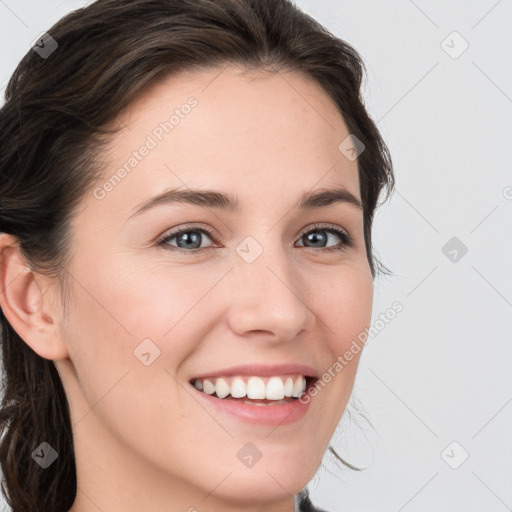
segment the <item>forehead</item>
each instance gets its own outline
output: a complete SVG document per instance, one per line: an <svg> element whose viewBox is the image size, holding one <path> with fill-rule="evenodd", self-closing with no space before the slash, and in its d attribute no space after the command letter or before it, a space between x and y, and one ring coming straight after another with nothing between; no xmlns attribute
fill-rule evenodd
<svg viewBox="0 0 512 512"><path fill-rule="evenodd" d="M108 196L110 202L122 201L132 207L144 197L160 193L167 187L214 188L235 191L243 190L248 198L261 202L263 192L270 203L275 201L276 195L299 194L307 189L342 185L359 198L358 162L349 160L339 151L339 145L350 135L344 119L331 99L314 79L297 71L271 74L261 70L246 71L233 65L224 68L190 71L162 79L145 89L141 95L128 106L115 121L123 127L112 139L106 160L106 179L122 167L128 171ZM151 147L142 158L133 155L144 146Z"/></svg>

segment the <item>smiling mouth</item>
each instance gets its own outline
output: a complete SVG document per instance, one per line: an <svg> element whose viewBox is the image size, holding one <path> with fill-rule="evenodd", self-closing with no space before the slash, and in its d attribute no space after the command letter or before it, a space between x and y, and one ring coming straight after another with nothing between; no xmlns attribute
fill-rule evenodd
<svg viewBox="0 0 512 512"><path fill-rule="evenodd" d="M265 377L255 376L232 376L208 378L195 378L190 380L190 384L194 386L197 390L222 400L232 400L258 406L286 404L297 400L315 382L316 378L297 374Z"/></svg>

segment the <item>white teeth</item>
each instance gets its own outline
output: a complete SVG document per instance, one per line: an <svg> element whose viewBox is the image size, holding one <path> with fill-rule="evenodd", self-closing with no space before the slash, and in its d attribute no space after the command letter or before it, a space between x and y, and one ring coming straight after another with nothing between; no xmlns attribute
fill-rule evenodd
<svg viewBox="0 0 512 512"><path fill-rule="evenodd" d="M215 392L215 386L212 382L207 379L206 378L203 382L203 391L206 393L211 395L212 394Z"/></svg>
<svg viewBox="0 0 512 512"><path fill-rule="evenodd" d="M282 379L278 377L271 377L268 382L266 386L266 399L275 400L280 400L284 398L284 387Z"/></svg>
<svg viewBox="0 0 512 512"><path fill-rule="evenodd" d="M285 398L298 398L306 388L307 383L305 376L299 375L295 379L291 376L275 376L263 378L255 376L242 378L241 376L231 377L219 377L211 380L207 379L195 379L192 384L199 390L211 395L215 393L218 398L226 398L229 394L233 398L245 398L254 400L261 399L274 400L276 405L282 402L286 402Z"/></svg>
<svg viewBox="0 0 512 512"><path fill-rule="evenodd" d="M300 393L305 390L306 386L306 384L305 380L303 376L299 376L295 381L293 388L292 395L294 397L299 397Z"/></svg>
<svg viewBox="0 0 512 512"><path fill-rule="evenodd" d="M222 378L218 378L216 381L215 388L216 393L219 398L224 398L228 395L230 394L230 387L226 380Z"/></svg>
<svg viewBox="0 0 512 512"><path fill-rule="evenodd" d="M293 379L290 377L288 377L285 384L284 389L284 394L286 397L290 397L292 396L293 388L294 382L293 384Z"/></svg>
<svg viewBox="0 0 512 512"><path fill-rule="evenodd" d="M239 377L235 377L237 378L234 378L231 384L231 396L234 398L241 398L247 395L247 388L245 382Z"/></svg>
<svg viewBox="0 0 512 512"><path fill-rule="evenodd" d="M264 382L261 378L257 377L250 377L247 384L247 397L251 399L266 399L266 387Z"/></svg>

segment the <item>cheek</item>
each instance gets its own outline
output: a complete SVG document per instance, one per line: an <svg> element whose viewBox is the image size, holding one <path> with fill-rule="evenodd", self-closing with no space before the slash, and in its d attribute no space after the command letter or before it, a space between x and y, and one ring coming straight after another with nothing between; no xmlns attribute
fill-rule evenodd
<svg viewBox="0 0 512 512"><path fill-rule="evenodd" d="M363 267L346 267L325 278L321 284L317 282L316 291L311 290L310 295L313 304L314 310L324 323L324 327L328 335L330 350L337 356L345 351L350 346L351 342L367 329L371 321L373 297L373 283L370 273Z"/></svg>
<svg viewBox="0 0 512 512"><path fill-rule="evenodd" d="M189 318L195 307L211 286L208 280L195 278L193 271L183 268L166 269L159 267L159 263L149 265L148 262L138 262L133 258L118 258L110 262L106 261L94 263L94 268L85 266L81 276L76 277L84 286L77 285L74 290L75 300L73 306L75 317L70 323L75 331L91 338L91 344L99 343L104 357L109 354L125 364L131 363L134 356L133 351L145 338L155 341L161 350L165 349L156 342L173 338L177 331L194 325ZM173 350L180 349L173 343Z"/></svg>
<svg viewBox="0 0 512 512"><path fill-rule="evenodd" d="M324 286L320 287L317 280L316 293L310 292L311 307L318 318L317 329L323 333L326 351L322 364L323 372L312 396L322 397L316 402L330 420L324 424L327 428L326 432L334 428L339 421L350 398L359 362L364 346L364 338L371 321L373 294L373 283L370 272L363 267L346 268L337 271L324 281Z"/></svg>
<svg viewBox="0 0 512 512"><path fill-rule="evenodd" d="M78 382L77 389L70 381L71 401L76 412L77 434L99 418L100 425L127 444L140 450L156 460L163 457L162 453L178 452L188 432L182 424L185 417L192 414L181 386L174 377L179 366L195 348L193 340L202 340L209 329L198 321L198 308L193 307L210 286L206 283L198 284L195 291L185 285L191 280L186 277L179 277L167 283L155 275L132 268L130 272L113 271L102 275L92 273L90 280L83 275L74 277L87 285L74 287L72 305L69 311L69 324L73 328L65 333L70 345L70 354ZM171 440L168 435L171 428L175 434ZM137 437L134 432L144 432L144 436ZM164 441L170 443L166 451Z"/></svg>

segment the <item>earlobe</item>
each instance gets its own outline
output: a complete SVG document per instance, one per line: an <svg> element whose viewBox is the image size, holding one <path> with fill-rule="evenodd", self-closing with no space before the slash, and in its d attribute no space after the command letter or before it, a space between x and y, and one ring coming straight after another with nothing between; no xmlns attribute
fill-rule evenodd
<svg viewBox="0 0 512 512"><path fill-rule="evenodd" d="M20 337L41 357L52 360L64 359L69 357L66 345L59 335L57 312L51 310L49 300L45 300L44 294L38 281L45 281L42 277L34 272L28 265L19 248L18 240L14 236L4 233L0 233L0 307L7 320Z"/></svg>

